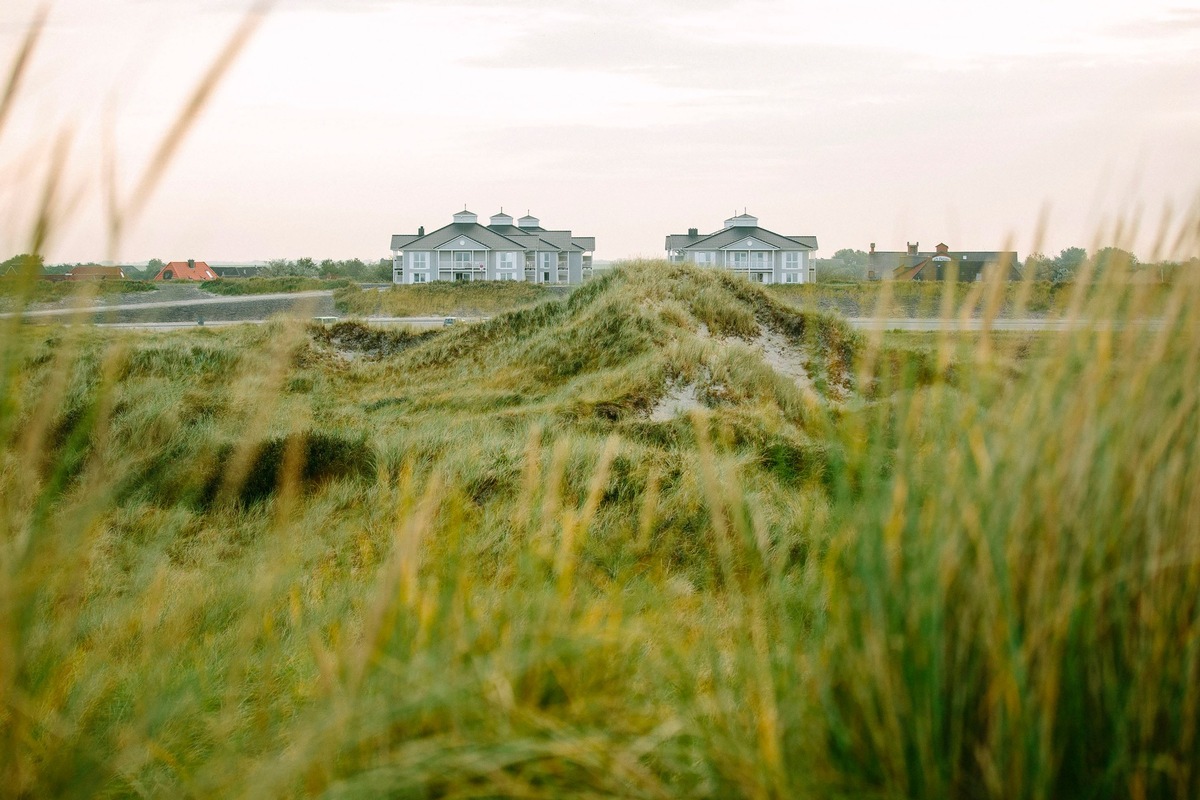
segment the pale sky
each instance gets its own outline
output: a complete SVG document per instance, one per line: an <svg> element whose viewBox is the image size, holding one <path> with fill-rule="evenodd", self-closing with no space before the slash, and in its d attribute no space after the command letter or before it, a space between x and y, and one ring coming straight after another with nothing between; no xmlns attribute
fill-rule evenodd
<svg viewBox="0 0 1200 800"><path fill-rule="evenodd" d="M0 135L0 257L24 249L31 207L52 140L67 129L73 142L68 170L75 209L48 249L49 261L146 260L385 257L390 234L440 227L465 204L480 215L534 212L546 226L598 237L597 257L661 256L665 234L716 229L736 210L749 209L768 230L819 237L821 257L844 247L902 249L908 240L958 249L1032 248L1044 209L1048 223L1041 250L1111 243L1117 221L1141 218L1138 254L1148 258L1164 207L1194 211L1200 185L1200 4L1168 0L930 0L806 3L783 0L508 0L281 0L261 25L188 138L143 216L111 254L103 213L105 141L114 142L122 191L127 193L193 86L236 27L248 4L237 0L57 0L12 120ZM0 6L0 54L6 70L38 2L6 0Z"/></svg>

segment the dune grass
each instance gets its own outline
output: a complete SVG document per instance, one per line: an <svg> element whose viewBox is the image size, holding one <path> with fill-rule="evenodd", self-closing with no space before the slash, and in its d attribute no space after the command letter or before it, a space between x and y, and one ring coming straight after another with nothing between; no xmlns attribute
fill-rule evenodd
<svg viewBox="0 0 1200 800"><path fill-rule="evenodd" d="M383 291L363 290L353 286L339 291L335 294L335 302L341 312L357 316L400 316L457 315L470 316L495 314L531 306L558 296L554 291L537 284L513 281L472 281L468 282L437 282L409 285L395 285Z"/></svg>
<svg viewBox="0 0 1200 800"><path fill-rule="evenodd" d="M19 305L56 303L77 298L89 298L155 291L157 287L152 282L128 280L80 281L48 281L38 280L27 284L19 279L3 278L0 282L0 306L6 309Z"/></svg>
<svg viewBox="0 0 1200 800"><path fill-rule="evenodd" d="M1043 336L857 335L834 317L796 311L737 278L675 265L642 263L589 284L571 295L473 325L422 335L280 323L262 327L134 335L78 329L3 328L0 499L0 784L13 796L218 796L1191 797L1199 793L1200 575L1199 287L1176 284L1161 326ZM1116 282L1075 309L1102 319L1145 312ZM656 423L650 412L674 386L694 387L701 409ZM782 341L800 369L791 378L771 368L759 347Z"/></svg>
<svg viewBox="0 0 1200 800"><path fill-rule="evenodd" d="M317 291L330 291L344 288L353 284L349 279L328 280L295 276L282 276L278 277L228 278L203 282L201 286L205 292L229 296Z"/></svg>
<svg viewBox="0 0 1200 800"><path fill-rule="evenodd" d="M770 286L767 290L782 301L801 308L839 313L849 317L889 317L894 318L939 317L946 290L951 293L953 307L960 314L977 318L986 313L985 283L961 283L948 287L934 281L826 283ZM1024 317L1060 317L1067 312L1076 292L1076 284L1031 281L1004 283L996 299L996 313L1003 317L1011 317L1019 313ZM1146 296L1139 300L1145 313L1160 314L1172 294L1172 285L1141 281L1145 276L1140 274L1137 292ZM1080 285L1088 294L1105 295L1110 291L1102 283Z"/></svg>

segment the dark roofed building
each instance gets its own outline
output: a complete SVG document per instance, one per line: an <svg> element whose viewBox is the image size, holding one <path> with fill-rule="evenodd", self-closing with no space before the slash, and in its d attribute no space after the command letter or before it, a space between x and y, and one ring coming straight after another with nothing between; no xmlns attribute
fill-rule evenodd
<svg viewBox="0 0 1200 800"><path fill-rule="evenodd" d="M127 277L120 267L110 266L76 266L67 273L66 280L74 281L115 280L123 280Z"/></svg>
<svg viewBox="0 0 1200 800"><path fill-rule="evenodd" d="M249 278L259 276L262 270L261 266L242 266L231 265L227 266L212 266L211 270L216 274L218 278Z"/></svg>
<svg viewBox="0 0 1200 800"><path fill-rule="evenodd" d="M721 230L711 234L701 234L697 228L690 228L687 233L666 236L666 247L670 261L695 263L700 266L725 268L759 283L802 283L815 281L815 264L812 256L817 248L817 237L808 235L782 235L760 227L757 217L744 213L727 219Z"/></svg>
<svg viewBox="0 0 1200 800"><path fill-rule="evenodd" d="M1017 253L1012 251L951 251L946 243L939 243L933 251L919 251L919 243L907 243L906 251L877 251L873 242L868 255L868 275L873 279L889 278L900 281L939 281L949 279L952 274L955 280L962 282L972 282L982 280L989 268L997 267L1005 271L1006 280L1020 280L1020 264Z"/></svg>

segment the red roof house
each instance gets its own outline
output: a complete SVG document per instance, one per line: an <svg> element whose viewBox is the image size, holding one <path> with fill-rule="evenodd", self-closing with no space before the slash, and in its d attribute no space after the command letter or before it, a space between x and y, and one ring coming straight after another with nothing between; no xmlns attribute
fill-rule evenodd
<svg viewBox="0 0 1200 800"><path fill-rule="evenodd" d="M204 262L189 259L187 262L175 261L166 264L153 279L154 281L177 280L207 281L217 279L216 273Z"/></svg>

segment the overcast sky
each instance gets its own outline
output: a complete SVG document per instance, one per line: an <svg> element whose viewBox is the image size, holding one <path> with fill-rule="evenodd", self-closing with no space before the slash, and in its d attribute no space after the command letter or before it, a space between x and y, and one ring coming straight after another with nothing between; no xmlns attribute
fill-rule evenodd
<svg viewBox="0 0 1200 800"><path fill-rule="evenodd" d="M186 141L148 208L115 253L122 260L386 256L390 234L440 227L465 204L481 215L532 210L546 226L598 237L597 258L662 254L664 235L696 227L710 232L743 207L780 233L817 235L824 256L844 247L902 249L907 240L966 249L1031 248L1044 209L1048 223L1041 250L1109 242L1118 221L1141 217L1140 255L1147 257L1165 206L1187 212L1200 194L1200 5L1171 0L930 0L805 3L782 0L507 0L280 0L260 27ZM236 27L247 4L233 0L57 0L15 115L0 136L0 237L7 253L22 250L39 169L55 136L71 131L70 186L78 203L49 248L50 261L84 261L109 257L102 199L105 141L115 145L121 191L127 193L190 90ZM0 57L10 63L38 3L6 0L0 6Z"/></svg>

